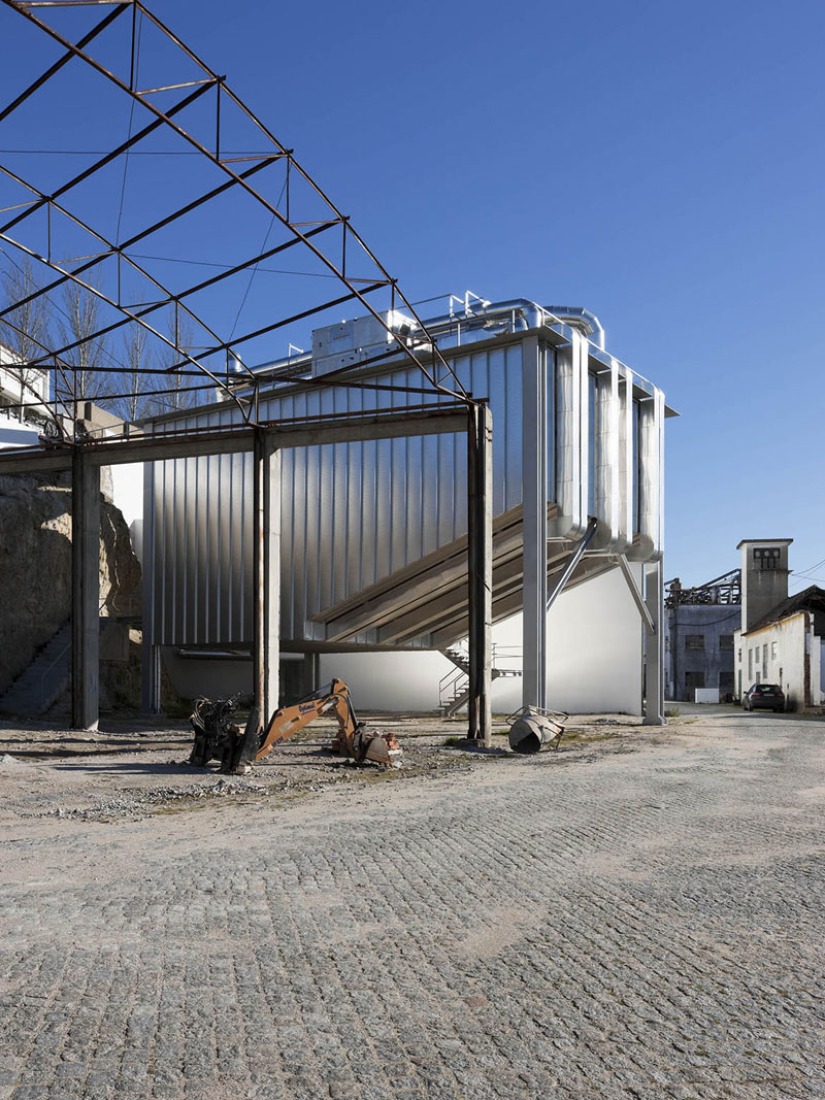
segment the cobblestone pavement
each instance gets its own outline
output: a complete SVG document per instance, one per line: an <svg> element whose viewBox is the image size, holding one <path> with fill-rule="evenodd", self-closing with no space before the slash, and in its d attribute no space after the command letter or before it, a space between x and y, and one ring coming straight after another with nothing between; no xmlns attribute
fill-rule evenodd
<svg viewBox="0 0 825 1100"><path fill-rule="evenodd" d="M810 1098L825 1097L822 970L823 962L825 723L728 713L565 752L534 757L469 757L461 767L408 781L336 788L293 800L214 801L128 820L3 820L1 860L26 872L3 874L0 920L0 1097L9 1100L164 1098L168 1100L352 1100L479 1098Z"/></svg>

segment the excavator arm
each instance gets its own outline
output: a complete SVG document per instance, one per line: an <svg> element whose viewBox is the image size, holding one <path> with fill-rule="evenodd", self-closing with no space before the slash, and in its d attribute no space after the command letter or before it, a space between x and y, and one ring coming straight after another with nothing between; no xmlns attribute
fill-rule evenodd
<svg viewBox="0 0 825 1100"><path fill-rule="evenodd" d="M340 679L333 679L331 683L292 704L276 710L263 730L260 726L259 711L253 706L243 733L229 719L235 699L212 704L207 700L199 700L191 720L197 737L190 762L206 764L212 755L221 755L221 771L234 773L245 772L251 765L267 756L275 746L291 737L320 716L333 713L338 720L338 733L329 747L334 751L359 763L368 760L391 767L400 766L401 750L393 734L369 730L357 719L348 686ZM217 713L222 728L213 734L209 745L205 745L202 732L199 751L199 730L197 719L200 707L200 713Z"/></svg>

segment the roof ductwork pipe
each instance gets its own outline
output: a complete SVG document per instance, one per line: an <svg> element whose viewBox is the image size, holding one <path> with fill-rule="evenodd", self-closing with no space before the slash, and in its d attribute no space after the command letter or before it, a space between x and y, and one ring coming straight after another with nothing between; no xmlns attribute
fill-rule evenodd
<svg viewBox="0 0 825 1100"><path fill-rule="evenodd" d="M583 331L585 336L601 350L605 350L605 331L595 314L583 307L560 305L548 305L543 308L563 322L569 323Z"/></svg>

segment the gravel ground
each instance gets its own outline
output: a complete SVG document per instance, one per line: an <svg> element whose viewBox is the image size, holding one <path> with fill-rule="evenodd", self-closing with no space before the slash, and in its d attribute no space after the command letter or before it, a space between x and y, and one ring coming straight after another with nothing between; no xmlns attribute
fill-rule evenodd
<svg viewBox="0 0 825 1100"><path fill-rule="evenodd" d="M186 729L120 725L95 734L0 726L0 1096L6 1100L78 1100L163 1097L169 1100L591 1097L693 1100L825 1097L822 971L824 740L825 724L794 717L684 708L665 730L647 728L628 718L571 717L560 749L524 759L508 752L504 725L487 753L457 745L462 726L429 718L374 719L397 734L405 753L401 770L353 766L325 752L330 730L319 723L241 778L187 765L190 742Z"/></svg>

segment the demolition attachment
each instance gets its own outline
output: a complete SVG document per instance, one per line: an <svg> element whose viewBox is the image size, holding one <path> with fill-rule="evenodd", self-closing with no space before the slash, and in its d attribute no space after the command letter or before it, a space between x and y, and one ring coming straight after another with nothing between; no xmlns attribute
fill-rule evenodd
<svg viewBox="0 0 825 1100"><path fill-rule="evenodd" d="M221 772L244 773L254 763L264 758L277 745L288 739L319 716L333 712L338 721L338 733L330 745L331 750L360 764L367 760L389 767L400 767L402 752L393 734L369 730L357 720L347 684L334 678L329 685L319 689L293 704L278 709L271 717L265 729L261 729L259 711L253 706L243 732L231 719L238 707L252 704L252 696L240 695L217 701L198 699L190 720L195 733L195 743L190 759L190 763L202 765L217 757L221 759Z"/></svg>
<svg viewBox="0 0 825 1100"><path fill-rule="evenodd" d="M536 754L545 746L551 745L557 750L565 729L562 721L568 718L567 714L550 712L537 707L526 706L506 719L512 723L509 733L510 748L515 752L522 754Z"/></svg>

